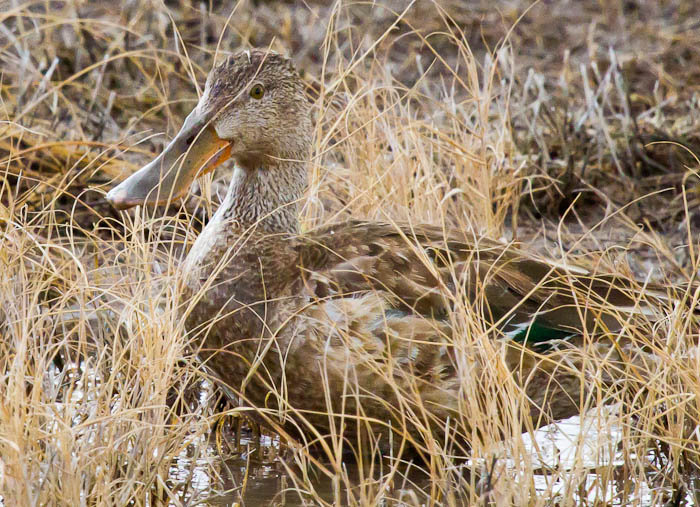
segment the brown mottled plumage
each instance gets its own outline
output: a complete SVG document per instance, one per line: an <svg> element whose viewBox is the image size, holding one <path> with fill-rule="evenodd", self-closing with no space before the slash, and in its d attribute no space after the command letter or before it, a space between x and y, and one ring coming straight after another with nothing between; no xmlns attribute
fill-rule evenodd
<svg viewBox="0 0 700 507"><path fill-rule="evenodd" d="M273 53L256 50L231 57L211 71L201 100L177 136L160 157L110 192L108 198L119 208L181 194L203 165L205 172L230 155L237 163L226 199L196 241L183 265L188 332L197 337L200 358L237 397L266 412L266 417L297 435L324 435L345 416L345 436L353 437L361 426L355 417L372 419L370 425L381 446L389 447L389 428L404 428L416 446L420 446L420 420L435 433L444 431L446 419L469 421L463 411L465 397L479 394L465 392L465 374L473 375L480 362L468 352L475 342L465 329L455 327L454 308L470 309L479 325L502 344L504 361L528 396L535 426L578 413L588 393L583 378L584 348L594 337L610 365L623 365L626 340L614 334L631 315L644 313L628 280L559 267L527 256L515 248L484 239L474 243L458 230L448 234L432 226L411 227L353 221L299 234L296 206L305 189L312 128L304 87L288 59ZM649 292L646 297L661 303L665 296Z"/></svg>

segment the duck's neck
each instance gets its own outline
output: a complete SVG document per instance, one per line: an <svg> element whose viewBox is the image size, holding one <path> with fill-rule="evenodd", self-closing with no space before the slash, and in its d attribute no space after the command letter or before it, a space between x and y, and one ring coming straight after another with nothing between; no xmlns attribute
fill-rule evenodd
<svg viewBox="0 0 700 507"><path fill-rule="evenodd" d="M298 161L281 161L275 160L253 169L244 168L237 164L226 197L222 205L226 219L231 221L235 226L245 230L254 227L265 232L298 232L299 227L298 214L299 203L307 186L307 171L305 163Z"/></svg>

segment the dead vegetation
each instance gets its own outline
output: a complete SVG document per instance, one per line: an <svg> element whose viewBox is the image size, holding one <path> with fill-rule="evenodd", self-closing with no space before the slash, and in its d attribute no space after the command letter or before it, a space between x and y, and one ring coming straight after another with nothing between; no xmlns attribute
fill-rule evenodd
<svg viewBox="0 0 700 507"><path fill-rule="evenodd" d="M178 314L174 278L183 252L216 207L227 182L224 172L199 184L183 207L118 215L103 199L104 192L151 157L180 126L216 57L249 46L269 47L291 55L303 71L318 124L310 189L303 217L307 228L348 217L443 224L496 238L516 237L549 257L604 266L641 279L684 285L695 283L698 268L700 116L700 4L691 0L539 2L527 9L517 1L255 2L100 2L6 1L0 4L0 316L0 497L5 505L194 504L224 498L253 504L271 499L259 490L272 489L276 501L370 505L471 504L557 505L654 504L680 505L697 494L700 373L698 338L688 314L672 308L656 332L663 342L637 341L654 358L619 386L616 410L593 409L581 423L600 426L594 440L583 434L570 445L577 457L571 463L551 464L514 429L494 426L494 409L516 422L522 411L517 385L498 369L499 359L482 332L480 358L494 365L485 378L470 380L491 385L488 399L469 401L469 424L480 429L469 456L452 455L437 444L423 462L347 460L332 448L322 457L266 431L259 438L238 426L247 409L218 403L219 394L193 358ZM688 305L697 305L697 292L681 292ZM466 329L471 325L466 311L454 317ZM593 378L607 366L592 364L586 373Z"/></svg>

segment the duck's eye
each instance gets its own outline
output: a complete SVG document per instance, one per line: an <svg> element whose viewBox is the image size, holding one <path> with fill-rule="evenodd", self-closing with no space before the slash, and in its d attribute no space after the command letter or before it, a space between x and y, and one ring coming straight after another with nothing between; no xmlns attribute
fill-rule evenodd
<svg viewBox="0 0 700 507"><path fill-rule="evenodd" d="M262 98L265 92L264 87L260 84L256 84L251 88L250 92L250 96L253 98L258 100Z"/></svg>

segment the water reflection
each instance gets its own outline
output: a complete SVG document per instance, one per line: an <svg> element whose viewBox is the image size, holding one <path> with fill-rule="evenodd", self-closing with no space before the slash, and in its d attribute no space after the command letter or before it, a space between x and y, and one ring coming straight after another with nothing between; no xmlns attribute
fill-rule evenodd
<svg viewBox="0 0 700 507"><path fill-rule="evenodd" d="M228 448L237 436L231 432L225 436L226 442L217 441L213 437L208 441L203 441L207 437L199 437L178 456L171 467L169 481L171 486L178 491L178 500L187 505L229 506L238 504L249 505L305 505L298 493L289 490L288 476L279 458L280 440L266 435L256 437L250 430L244 429L240 435L240 440L234 448ZM200 456L192 456L197 452L201 452ZM222 460L221 455L229 456Z"/></svg>
<svg viewBox="0 0 700 507"><path fill-rule="evenodd" d="M533 438L524 434L527 450L532 455L530 464L536 471L533 478L535 493L556 502L556 498L572 498L570 489L575 488L574 498L582 504L629 505L656 505L663 494L651 487L652 482L634 483L631 487L619 445L622 435L619 427L611 424L607 413L598 418L589 416L582 420L578 416L538 430ZM170 478L172 484L188 482L188 491L181 489L180 501L188 505L232 506L284 505L289 506L316 505L318 497L331 504L348 498L346 491L334 489L335 482L323 474L317 474L309 481L316 498L307 491L298 491L283 461L297 474L301 473L286 459L291 453L276 437L264 436L256 437L249 431L243 431L238 448L225 459L221 458L221 448L214 442L192 444L191 449L205 449L205 455L196 457L183 453L172 468ZM394 482L402 483L392 491L386 491L384 505L426 505L430 499L430 480L415 465ZM566 471L582 465L591 472L573 486ZM351 484L360 484L360 476L357 467L348 462L345 466ZM523 466L510 459L502 458L500 464L511 471L517 479L517 470ZM695 505L692 492L686 491L680 496L681 505ZM466 462L465 475L471 468L478 469L482 464ZM664 496L673 495L668 490Z"/></svg>
<svg viewBox="0 0 700 507"><path fill-rule="evenodd" d="M326 475L308 469L309 485L314 493L297 489L289 471L299 477L304 475L289 456L294 452L285 448L278 438L267 435L257 436L247 429L241 433L240 443L227 458L221 459L221 442L194 442L176 460L171 469L170 486L179 491L179 501L187 505L232 506L237 504L248 506L270 505L291 506L317 505L319 498L329 503L348 497L342 482L335 482ZM396 482L400 482L399 486L385 492L386 498L397 499L391 505L420 505L428 499L429 478L416 467L410 465L405 467ZM349 462L342 465L350 483L360 488L362 475L356 464ZM206 448L204 456L195 457L191 454L199 448ZM177 486L187 483L187 488ZM232 432L228 437L236 437Z"/></svg>

